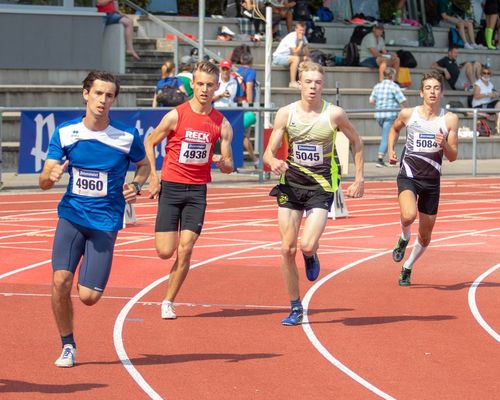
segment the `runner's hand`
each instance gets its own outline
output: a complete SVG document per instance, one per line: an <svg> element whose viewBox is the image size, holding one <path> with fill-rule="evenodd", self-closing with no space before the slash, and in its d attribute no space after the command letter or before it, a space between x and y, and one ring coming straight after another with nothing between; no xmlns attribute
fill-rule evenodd
<svg viewBox="0 0 500 400"><path fill-rule="evenodd" d="M149 188L149 198L152 199L158 199L161 187L160 188L160 183L158 179L152 179L154 178L150 179Z"/></svg>
<svg viewBox="0 0 500 400"><path fill-rule="evenodd" d="M135 186L131 184L125 183L123 186L123 194L124 198L127 203L135 203L137 198L137 195Z"/></svg>
<svg viewBox="0 0 500 400"><path fill-rule="evenodd" d="M55 164L50 173L49 178L52 182L59 182L59 181L64 173L69 163L69 160L67 160L62 164Z"/></svg>
<svg viewBox="0 0 500 400"><path fill-rule="evenodd" d="M279 159L275 159L270 162L269 166L270 166L272 172L277 175L282 175L280 174L285 173L288 168L288 164L284 161Z"/></svg>
<svg viewBox="0 0 500 400"><path fill-rule="evenodd" d="M350 185L347 190L346 195L348 197L355 198L359 198L363 196L364 192L364 182L356 182L356 181Z"/></svg>

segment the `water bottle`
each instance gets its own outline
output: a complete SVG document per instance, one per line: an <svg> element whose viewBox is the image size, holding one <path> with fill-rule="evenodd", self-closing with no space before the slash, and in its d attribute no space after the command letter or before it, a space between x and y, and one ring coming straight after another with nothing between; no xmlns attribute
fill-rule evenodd
<svg viewBox="0 0 500 400"><path fill-rule="evenodd" d="M488 56L486 58L486 62L485 64L486 68L489 68L487 69L491 68L491 60L490 56Z"/></svg>
<svg viewBox="0 0 500 400"><path fill-rule="evenodd" d="M395 25L398 25L398 27L401 23L401 10L398 9L394 14L394 21Z"/></svg>

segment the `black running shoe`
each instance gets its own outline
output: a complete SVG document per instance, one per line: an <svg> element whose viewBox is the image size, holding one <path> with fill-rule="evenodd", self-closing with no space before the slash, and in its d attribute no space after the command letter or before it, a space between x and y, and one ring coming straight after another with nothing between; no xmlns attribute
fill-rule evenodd
<svg viewBox="0 0 500 400"><path fill-rule="evenodd" d="M399 262L404 258L405 250L409 242L409 238L408 240L406 240L401 237L400 237L396 246L393 250L393 259L395 262Z"/></svg>
<svg viewBox="0 0 500 400"><path fill-rule="evenodd" d="M402 286L410 286L411 284L410 277L411 279L411 269L406 269L408 268L403 267L400 274L399 281L399 285Z"/></svg>

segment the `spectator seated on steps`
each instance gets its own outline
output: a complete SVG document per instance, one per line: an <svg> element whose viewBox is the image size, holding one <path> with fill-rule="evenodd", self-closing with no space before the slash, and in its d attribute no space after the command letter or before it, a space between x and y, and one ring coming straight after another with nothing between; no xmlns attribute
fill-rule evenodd
<svg viewBox="0 0 500 400"><path fill-rule="evenodd" d="M384 30L384 25L381 23L377 23L372 27L372 32L365 35L360 46L360 66L372 68L378 68L379 74L379 80L380 82L384 80L384 72L387 67L393 67L396 72L396 76L398 76L400 64L399 57L394 53L389 53L386 48L383 36Z"/></svg>
<svg viewBox="0 0 500 400"><path fill-rule="evenodd" d="M472 107L480 109L495 109L498 111L493 116L496 123L496 134L500 134L500 118L498 118L498 112L500 109L500 92L495 91L494 85L491 81L492 75L492 70L487 67L483 67L480 75L481 75L480 79L474 82L472 101Z"/></svg>
<svg viewBox="0 0 500 400"><path fill-rule="evenodd" d="M477 81L480 77L481 69L481 64L476 61L465 62L460 64L457 63L457 59L459 54L459 49L453 46L449 48L447 56L444 57L433 63L432 62L431 68L436 69L442 72L446 81L447 81L452 90L469 90L472 86L473 82Z"/></svg>
<svg viewBox="0 0 500 400"><path fill-rule="evenodd" d="M463 40L465 49L473 49L483 47L476 44L474 30L473 20L457 14L454 10L452 0L437 0L439 24L440 27L451 28L456 28L461 39ZM465 31L467 28L467 35Z"/></svg>

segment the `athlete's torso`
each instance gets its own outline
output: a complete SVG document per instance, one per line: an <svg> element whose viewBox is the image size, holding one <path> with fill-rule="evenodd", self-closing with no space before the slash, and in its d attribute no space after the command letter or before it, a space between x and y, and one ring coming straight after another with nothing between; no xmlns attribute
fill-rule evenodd
<svg viewBox="0 0 500 400"><path fill-rule="evenodd" d="M289 168L281 178L281 182L292 186L310 189L321 189L330 192L334 192L338 184L338 167L334 155L334 146L337 129L330 124L330 103L323 101L322 111L313 122L304 122L299 119L297 108L298 103L291 104L289 116L286 128L286 137L288 144L288 160Z"/></svg>
<svg viewBox="0 0 500 400"><path fill-rule="evenodd" d="M166 181L189 184L205 184L211 181L210 169L212 156L215 144L220 137L222 127L222 123L224 116L219 112L212 108L209 114L200 114L193 112L189 102L185 102L176 108L178 115L177 128L169 133L167 139L166 152L163 163L161 174L161 179Z"/></svg>
<svg viewBox="0 0 500 400"><path fill-rule="evenodd" d="M431 179L439 179L441 174L441 168L443 156L443 149L436 143L435 136L440 130L446 138L448 134L445 118L445 110L441 109L439 115L431 120L427 120L422 117L419 112L420 107L415 107L409 120L406 127L407 137L405 147L403 152L400 175L412 178Z"/></svg>

